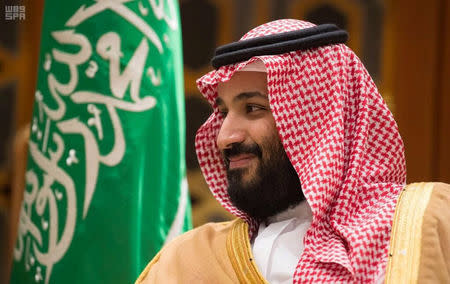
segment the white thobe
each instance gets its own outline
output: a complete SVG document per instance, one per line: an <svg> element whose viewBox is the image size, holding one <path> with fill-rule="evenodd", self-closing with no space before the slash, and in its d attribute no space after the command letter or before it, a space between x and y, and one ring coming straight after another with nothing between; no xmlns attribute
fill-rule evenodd
<svg viewBox="0 0 450 284"><path fill-rule="evenodd" d="M259 227L258 233L252 244L252 249L255 261L261 273L269 283L292 283L294 272L304 248L303 239L311 223L312 217L311 209L305 200L295 207L268 219L267 222L262 222Z"/></svg>

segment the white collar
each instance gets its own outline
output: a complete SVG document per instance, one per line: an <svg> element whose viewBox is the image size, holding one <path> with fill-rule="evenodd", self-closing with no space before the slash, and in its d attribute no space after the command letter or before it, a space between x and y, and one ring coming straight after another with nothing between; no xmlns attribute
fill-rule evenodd
<svg viewBox="0 0 450 284"><path fill-rule="evenodd" d="M286 210L268 219L267 221L260 224L257 235L252 243L252 250L256 265L261 273L267 280L270 283L284 284L293 282L293 276L294 272L304 248L303 239L312 221L312 213L309 205L305 200L294 207Z"/></svg>
<svg viewBox="0 0 450 284"><path fill-rule="evenodd" d="M311 221L312 219L312 212L310 207L306 200L304 200L294 207L286 209L286 210L271 217L269 217L265 223L268 224L274 223L290 219L295 218L299 219L300 222Z"/></svg>

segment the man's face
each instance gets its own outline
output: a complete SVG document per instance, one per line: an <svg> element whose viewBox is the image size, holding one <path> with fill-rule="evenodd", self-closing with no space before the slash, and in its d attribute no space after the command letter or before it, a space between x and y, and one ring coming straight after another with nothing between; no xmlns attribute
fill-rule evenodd
<svg viewBox="0 0 450 284"><path fill-rule="evenodd" d="M304 199L298 177L287 156L280 141L273 116L271 112L267 94L267 84L266 73L260 72L237 72L228 82L219 83L217 105L224 118L222 125L217 138L217 144L222 153L227 172L228 186L228 192L232 203L238 208L254 218L262 220L274 215L298 203Z"/></svg>

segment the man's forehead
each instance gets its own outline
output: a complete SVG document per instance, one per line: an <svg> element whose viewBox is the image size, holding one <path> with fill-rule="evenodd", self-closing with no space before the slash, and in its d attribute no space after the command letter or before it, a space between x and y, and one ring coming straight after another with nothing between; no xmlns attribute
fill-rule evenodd
<svg viewBox="0 0 450 284"><path fill-rule="evenodd" d="M245 101L246 99L255 98L259 99L268 100L268 98L266 94L261 93L257 91L252 91L248 92L245 92L239 93L229 99L233 102ZM219 96L218 96L215 101L217 106L218 105L226 104L224 100Z"/></svg>
<svg viewBox="0 0 450 284"><path fill-rule="evenodd" d="M236 72L231 78L231 79L225 82L219 82L217 89L218 97L223 100L230 99L242 93L253 93L257 92L267 97L267 73L263 72L255 72L251 71L249 72Z"/></svg>

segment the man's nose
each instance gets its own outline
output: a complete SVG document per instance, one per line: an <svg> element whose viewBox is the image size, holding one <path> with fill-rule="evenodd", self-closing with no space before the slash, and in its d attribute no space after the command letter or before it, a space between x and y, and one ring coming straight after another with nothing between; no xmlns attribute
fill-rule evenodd
<svg viewBox="0 0 450 284"><path fill-rule="evenodd" d="M238 119L234 118L230 113L224 120L218 134L217 139L217 144L220 150L224 150L230 148L233 143L243 143L246 137L246 132L242 123L243 122L239 123Z"/></svg>

